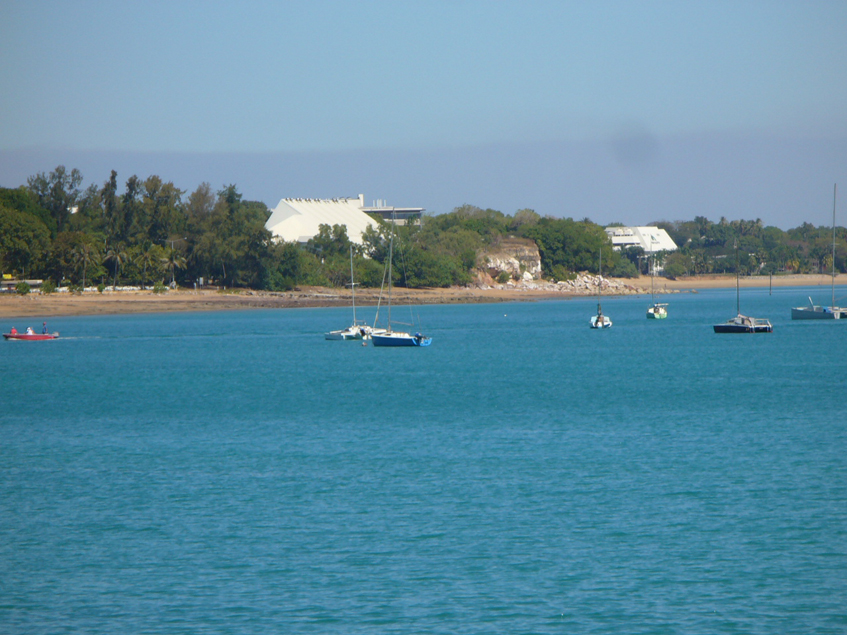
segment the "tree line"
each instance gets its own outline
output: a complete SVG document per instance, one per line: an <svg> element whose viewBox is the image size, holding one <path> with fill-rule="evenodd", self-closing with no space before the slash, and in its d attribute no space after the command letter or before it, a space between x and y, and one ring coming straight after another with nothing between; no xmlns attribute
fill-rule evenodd
<svg viewBox="0 0 847 635"><path fill-rule="evenodd" d="M265 224L271 213L263 202L245 201L235 185L227 185L216 191L206 182L189 194L155 175L143 180L134 175L120 185L115 170L102 185L80 189L83 178L79 170L60 167L31 177L19 188L0 188L0 270L15 277L44 279L48 287L67 286L73 290L91 286L191 286L202 281L220 286L282 291L299 285L342 286L349 283L351 249L357 283L373 287L382 285L390 237L394 232L394 284L410 287L441 287L471 283L476 271L485 268L485 254L495 251L505 238L516 237L533 241L539 250L544 276L556 280L569 279L579 271L598 272L598 252L603 251L603 274L630 278L648 272L648 256L638 247L615 252L603 228L589 220L543 216L528 208L510 215L465 204L448 213L424 216L419 223L393 227L379 219L365 232L362 245L351 243L344 226L321 226L319 234L304 245L274 241ZM680 249L661 255L666 276L740 272L747 275L828 271L832 262L832 228L808 224L786 231L756 221L711 221L698 215L693 221L661 221L652 224L666 229ZM835 267L843 273L847 259L846 230L837 227Z"/></svg>

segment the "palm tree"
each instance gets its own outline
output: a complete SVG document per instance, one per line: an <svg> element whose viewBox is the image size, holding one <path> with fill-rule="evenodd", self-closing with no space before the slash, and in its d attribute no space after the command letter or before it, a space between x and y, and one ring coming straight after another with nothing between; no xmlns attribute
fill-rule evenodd
<svg viewBox="0 0 847 635"><path fill-rule="evenodd" d="M128 258L127 254L122 245L117 245L117 246L109 248L104 259L108 261L110 260L114 262L114 271L113 290L116 290L116 283L120 267L127 262Z"/></svg>
<svg viewBox="0 0 847 635"><path fill-rule="evenodd" d="M83 268L82 287L83 293L86 285L86 276L87 266L93 263L98 259L99 253L88 243L82 243L74 248L72 253L73 253L74 262L81 263Z"/></svg>
<svg viewBox="0 0 847 635"><path fill-rule="evenodd" d="M178 252L171 247L164 257L160 259L167 269L168 267L172 274L172 279L171 286L175 288L175 268L184 268L186 265L186 259Z"/></svg>
<svg viewBox="0 0 847 635"><path fill-rule="evenodd" d="M143 270L141 282L142 290L144 288L146 277L147 268L157 261L157 255L155 246L152 243L145 241L145 243L139 247L135 260L136 264L142 266Z"/></svg>

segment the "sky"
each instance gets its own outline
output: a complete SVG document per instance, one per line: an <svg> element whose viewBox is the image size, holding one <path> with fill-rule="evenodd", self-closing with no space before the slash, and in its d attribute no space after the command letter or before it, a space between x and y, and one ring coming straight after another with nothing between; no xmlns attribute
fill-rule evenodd
<svg viewBox="0 0 847 635"><path fill-rule="evenodd" d="M311 0L302 2L130 1L120 3L0 0L0 187L15 187L60 165L81 170L87 184L103 184L115 168L119 182L155 174L189 193L206 181L216 189L235 183L246 200L261 200L273 208L284 197L331 198L364 194L366 201L425 208L436 215L467 203L509 214L528 207L543 215L638 225L663 220L758 218L785 229L807 222L822 226L831 223L834 183L841 183L847 198L847 1L773 1L600 2L467 0L407 2Z"/></svg>

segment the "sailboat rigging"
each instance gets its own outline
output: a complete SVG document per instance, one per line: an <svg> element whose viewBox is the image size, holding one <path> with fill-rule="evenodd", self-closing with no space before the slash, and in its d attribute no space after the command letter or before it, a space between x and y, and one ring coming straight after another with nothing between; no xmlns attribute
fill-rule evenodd
<svg viewBox="0 0 847 635"><path fill-rule="evenodd" d="M374 346L381 347L392 347L409 346L422 347L429 346L432 342L432 338L425 336L418 332L413 335L407 332L397 331L393 331L391 323L392 293L393 253L393 246L395 222L393 213L390 239L389 244L389 254L387 266L388 284L388 310L387 329L380 329L380 333L375 331L372 335L372 339Z"/></svg>
<svg viewBox="0 0 847 635"><path fill-rule="evenodd" d="M836 227L835 223L837 190L837 183L834 187L833 204L832 235L831 272L831 303L830 307L815 305L810 297L808 306L792 307L791 316L793 320L810 319L822 320L843 319L847 319L847 308L835 306L835 241L836 235L835 231Z"/></svg>
<svg viewBox="0 0 847 635"><path fill-rule="evenodd" d="M602 313L602 309L600 300L602 285L602 249L600 249L598 260L597 294L597 314L590 319L590 327L593 329L609 328L612 326L612 322L610 318Z"/></svg>
<svg viewBox="0 0 847 635"><path fill-rule="evenodd" d="M351 325L345 329L337 330L325 333L325 340L369 340L374 332L381 332L385 329L376 329L370 326L364 321L357 320L356 316L355 293L355 287L353 263L353 248L351 244L350 249L351 292L353 315L353 321Z"/></svg>
<svg viewBox="0 0 847 635"><path fill-rule="evenodd" d="M654 254L651 250L650 266L651 272L651 305L648 309L646 315L648 319L664 319L668 316L666 303L657 303L655 300L654 285L655 263Z"/></svg>
<svg viewBox="0 0 847 635"><path fill-rule="evenodd" d="M715 333L770 333L774 330L769 320L746 316L741 314L740 309L740 288L738 246L736 241L735 247L736 251L736 303L737 315L723 323L714 325L713 328Z"/></svg>

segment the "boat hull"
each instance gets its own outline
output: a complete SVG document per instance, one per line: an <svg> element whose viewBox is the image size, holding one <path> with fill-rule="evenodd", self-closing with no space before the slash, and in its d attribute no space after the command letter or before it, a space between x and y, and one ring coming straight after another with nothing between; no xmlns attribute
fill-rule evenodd
<svg viewBox="0 0 847 635"><path fill-rule="evenodd" d="M45 334L37 334L15 333L4 333L3 336L6 340L33 341L53 340L59 337L59 333Z"/></svg>
<svg viewBox="0 0 847 635"><path fill-rule="evenodd" d="M432 338L423 336L419 334L412 335L408 333L396 332L387 332L379 334L374 333L371 337L374 346L379 347L423 347L428 346L432 343Z"/></svg>
<svg viewBox="0 0 847 635"><path fill-rule="evenodd" d="M836 307L826 307L814 305L806 307L794 307L791 311L791 316L792 320L830 320L847 319L847 309Z"/></svg>
<svg viewBox="0 0 847 635"><path fill-rule="evenodd" d="M662 305L657 304L648 308L646 315L648 319L666 319L668 315L666 308Z"/></svg>
<svg viewBox="0 0 847 635"><path fill-rule="evenodd" d="M590 327L593 329L604 329L612 327L612 323L611 319L606 316L601 316L598 321L598 316L593 316L590 320Z"/></svg>
<svg viewBox="0 0 847 635"><path fill-rule="evenodd" d="M385 329L377 329L367 326L359 326L355 325L344 329L325 333L325 340L345 341L350 340L360 341L370 339L374 333L380 333L385 331Z"/></svg>
<svg viewBox="0 0 847 635"><path fill-rule="evenodd" d="M773 329L772 325L768 320L739 316L721 324L713 325L714 333L772 333Z"/></svg>

